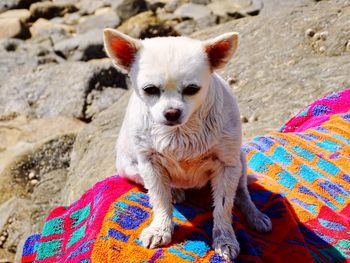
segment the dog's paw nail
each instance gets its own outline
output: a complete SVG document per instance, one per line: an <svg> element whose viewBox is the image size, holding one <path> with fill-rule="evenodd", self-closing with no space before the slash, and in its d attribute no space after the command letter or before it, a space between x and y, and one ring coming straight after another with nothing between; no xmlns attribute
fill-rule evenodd
<svg viewBox="0 0 350 263"><path fill-rule="evenodd" d="M239 244L235 238L229 238L223 237L225 238L218 238L214 239L214 241L213 246L216 253L217 253L223 258L227 261L231 261L233 259L237 257L240 251L240 247Z"/></svg>
<svg viewBox="0 0 350 263"><path fill-rule="evenodd" d="M178 204L178 203L182 203L185 199L185 191L182 189L172 189L172 191L173 203Z"/></svg>
<svg viewBox="0 0 350 263"><path fill-rule="evenodd" d="M163 228L148 227L141 232L140 239L141 241L143 246L147 248L155 248L160 246L164 246L170 243L172 234L170 230L162 229Z"/></svg>
<svg viewBox="0 0 350 263"><path fill-rule="evenodd" d="M260 213L250 218L252 219L248 220L251 226L255 229L260 232L268 232L272 230L272 223L269 217L266 215L262 213Z"/></svg>

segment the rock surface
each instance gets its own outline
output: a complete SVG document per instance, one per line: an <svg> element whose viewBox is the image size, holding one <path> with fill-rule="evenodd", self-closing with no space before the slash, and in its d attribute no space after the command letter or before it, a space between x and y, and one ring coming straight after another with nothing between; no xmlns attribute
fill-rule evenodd
<svg viewBox="0 0 350 263"><path fill-rule="evenodd" d="M11 17L0 18L0 39L5 38L26 38L30 35L28 35L28 30L25 26L21 20L21 18Z"/></svg>
<svg viewBox="0 0 350 263"><path fill-rule="evenodd" d="M64 167L67 168L69 164L69 153L72 147L76 134L84 127L84 123L75 119L66 117L60 117L37 119L33 119L22 115L12 114L2 115L0 130L1 147L0 156L0 203L15 195L28 196L28 192L32 192L33 180L40 180L41 175L53 170Z"/></svg>
<svg viewBox="0 0 350 263"><path fill-rule="evenodd" d="M30 13L29 10L25 9L16 9L14 10L9 10L5 12L0 14L0 19L5 18L16 18L23 22L27 22L30 17Z"/></svg>
<svg viewBox="0 0 350 263"><path fill-rule="evenodd" d="M29 8L29 6L33 3L40 1L41 0L4 0L0 1L0 13L10 9L18 9Z"/></svg>
<svg viewBox="0 0 350 263"><path fill-rule="evenodd" d="M21 250L17 245L29 234L39 230L43 223L49 209L58 204L61 190L66 180L70 158L70 154L75 137L86 124L73 118L61 117L34 119L13 113L0 116L0 216L0 233L7 233L6 240L0 244L0 260L7 262L11 262L15 252Z"/></svg>
<svg viewBox="0 0 350 263"><path fill-rule="evenodd" d="M105 9L97 15L86 16L82 17L81 21L80 22L77 26L77 33L85 33L91 30L98 29L111 28L115 28L119 25L121 21L120 19L112 9L107 10Z"/></svg>
<svg viewBox="0 0 350 263"><path fill-rule="evenodd" d="M116 88L126 88L125 77L120 73L108 62L95 63L69 62L48 67L39 67L31 73L29 73L22 77L19 83L16 75L7 79L0 91L0 112L19 112L38 117L63 115L75 117L79 119L86 119L87 97L91 91L95 89L102 90L107 87Z"/></svg>
<svg viewBox="0 0 350 263"><path fill-rule="evenodd" d="M84 129L79 133L74 145L71 157L70 169L67 183L62 192L62 199L65 204L69 204L75 200L90 187L97 182L111 175L115 174L115 159L116 155L115 150L115 144L118 132L120 128L123 119L130 94L130 91L123 95L118 101L106 110L102 112Z"/></svg>
<svg viewBox="0 0 350 263"><path fill-rule="evenodd" d="M39 18L38 20L34 22L30 28L30 32L32 37L36 37L42 35L47 35L60 34L65 36L69 36L71 34L75 32L75 30L72 26L61 24L55 23L43 18Z"/></svg>
<svg viewBox="0 0 350 263"><path fill-rule="evenodd" d="M220 73L226 79L233 77L237 79L237 83L232 86L238 97L241 112L248 116L256 115L259 119L255 122L244 124L243 128L245 137L251 137L257 134L262 134L280 127L307 104L329 92L340 90L350 86L349 74L350 70L350 52L345 50L346 43L350 36L349 26L350 22L350 4L346 1L337 1L337 5L326 1L322 1L313 5L296 7L292 9L284 8L278 13L272 16L268 13L255 17L237 20L196 33L194 37L205 39L232 30L240 33L239 47L235 56L227 66ZM329 32L326 40L306 36L306 31L310 28L318 32ZM325 47L324 51L318 50L321 46Z"/></svg>
<svg viewBox="0 0 350 263"><path fill-rule="evenodd" d="M77 10L76 6L67 2L63 3L58 2L44 1L45 2L41 2L35 3L30 6L31 18L33 20L35 20L39 18L44 18L48 19L53 18L59 16L63 16L67 13L69 13L77 11Z"/></svg>

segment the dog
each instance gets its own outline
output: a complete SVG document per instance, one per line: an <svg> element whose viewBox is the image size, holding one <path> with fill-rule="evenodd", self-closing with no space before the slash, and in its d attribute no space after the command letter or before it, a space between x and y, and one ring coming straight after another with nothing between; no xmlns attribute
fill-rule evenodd
<svg viewBox="0 0 350 263"><path fill-rule="evenodd" d="M173 230L172 218L173 202L182 202L185 197L184 189L193 188L201 188L210 182L213 195L213 249L226 260L234 259L239 253L240 248L232 226L232 211L234 204L242 211L251 227L261 232L268 232L273 227L269 217L258 210L253 203L248 192L245 154L241 151L242 137L240 115L235 96L229 86L215 71L225 66L234 54L238 44L238 33L225 33L215 38L204 41L183 37L160 37L141 40L135 39L113 29L104 29L105 50L117 68L129 75L133 89L117 141L117 154L116 165L118 174L144 186L148 192L154 215L153 222L141 232L140 239L144 247L151 248L168 245L171 241Z"/></svg>

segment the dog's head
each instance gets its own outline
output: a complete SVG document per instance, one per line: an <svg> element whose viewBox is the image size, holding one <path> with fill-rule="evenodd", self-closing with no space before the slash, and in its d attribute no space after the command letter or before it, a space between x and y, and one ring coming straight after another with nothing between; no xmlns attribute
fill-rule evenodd
<svg viewBox="0 0 350 263"><path fill-rule="evenodd" d="M170 126L176 126L186 123L190 117L204 102L208 92L210 77L213 71L222 67L229 61L237 47L238 37L238 33L226 33L216 38L205 41L201 41L183 37L166 37L137 40L119 32L111 29L104 29L104 38L105 48L108 54L118 68L129 74L133 87L140 98L144 101L148 108L154 122Z"/></svg>

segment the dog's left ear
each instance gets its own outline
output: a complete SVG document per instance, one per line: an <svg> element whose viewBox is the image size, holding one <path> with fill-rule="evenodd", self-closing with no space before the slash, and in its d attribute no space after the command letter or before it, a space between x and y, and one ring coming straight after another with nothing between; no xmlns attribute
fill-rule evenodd
<svg viewBox="0 0 350 263"><path fill-rule="evenodd" d="M226 33L219 36L215 38L205 41L204 44L205 51L207 54L210 65L212 70L220 69L225 66L232 56L236 50L238 45L238 33L234 32Z"/></svg>
<svg viewBox="0 0 350 263"><path fill-rule="evenodd" d="M103 33L104 33L104 43L105 49L108 55L113 61L116 66L120 69L125 72L129 72L133 62L134 62L137 53L141 47L141 41L128 36L120 32L113 29L105 29Z"/></svg>

